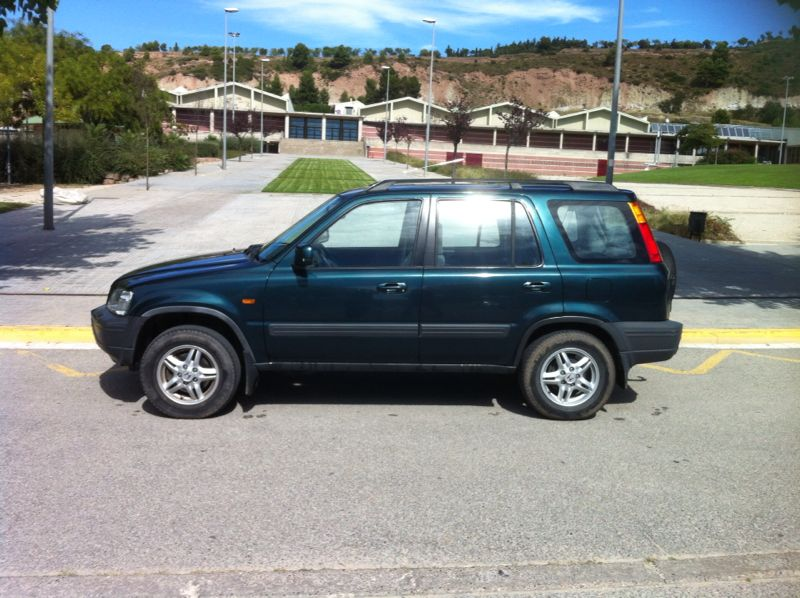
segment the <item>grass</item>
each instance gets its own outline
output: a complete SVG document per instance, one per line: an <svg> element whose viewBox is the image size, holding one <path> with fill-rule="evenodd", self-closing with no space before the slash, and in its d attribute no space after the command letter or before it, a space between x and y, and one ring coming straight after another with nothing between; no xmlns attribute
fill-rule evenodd
<svg viewBox="0 0 800 598"><path fill-rule="evenodd" d="M375 182L370 176L347 160L333 159L299 158L290 165L277 177L264 188L262 192L293 193L316 193L335 194L351 189L365 186Z"/></svg>
<svg viewBox="0 0 800 598"><path fill-rule="evenodd" d="M27 207L31 204L16 202L0 201L0 214L22 208Z"/></svg>
<svg viewBox="0 0 800 598"><path fill-rule="evenodd" d="M447 165L428 169L432 172L449 177L454 177L460 179L502 179L506 178L514 180L531 179L537 178L534 174L525 172L509 170L507 176L503 170L478 167L462 166L457 166L453 173L453 165ZM424 167L424 161L418 158L408 156L400 152L392 151L387 152L387 159L409 165L413 167L420 168Z"/></svg>
<svg viewBox="0 0 800 598"><path fill-rule="evenodd" d="M615 182L661 183L724 186L766 187L773 188L800 189L800 165L793 164L785 165L744 164L746 165L701 165L689 167L669 168L615 175Z"/></svg>

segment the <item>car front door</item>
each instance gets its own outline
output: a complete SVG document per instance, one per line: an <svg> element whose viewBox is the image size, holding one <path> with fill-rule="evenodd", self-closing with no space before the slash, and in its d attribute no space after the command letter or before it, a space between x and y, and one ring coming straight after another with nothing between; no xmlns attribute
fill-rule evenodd
<svg viewBox="0 0 800 598"><path fill-rule="evenodd" d="M285 256L273 271L267 283L265 314L266 345L270 361L365 364L418 363L419 308L421 299L423 245L419 235L422 221L426 219L427 199L407 196L401 197L366 198L342 208L300 240L295 251ZM309 264L300 267L296 254L298 250L307 257Z"/></svg>
<svg viewBox="0 0 800 598"><path fill-rule="evenodd" d="M420 359L422 363L511 365L523 334L532 323L542 318L561 314L563 310L561 276L546 243L540 243L543 233L536 214L525 198L505 197L481 197L463 198L440 196L433 202L428 234L420 322Z"/></svg>

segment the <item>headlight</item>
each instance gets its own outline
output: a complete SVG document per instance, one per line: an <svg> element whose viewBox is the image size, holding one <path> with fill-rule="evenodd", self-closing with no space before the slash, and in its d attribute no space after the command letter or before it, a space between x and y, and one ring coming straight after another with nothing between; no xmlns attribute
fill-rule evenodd
<svg viewBox="0 0 800 598"><path fill-rule="evenodd" d="M117 315L123 316L127 314L129 308L133 297L133 291L121 288L118 288L113 291L107 302L107 307L109 310Z"/></svg>

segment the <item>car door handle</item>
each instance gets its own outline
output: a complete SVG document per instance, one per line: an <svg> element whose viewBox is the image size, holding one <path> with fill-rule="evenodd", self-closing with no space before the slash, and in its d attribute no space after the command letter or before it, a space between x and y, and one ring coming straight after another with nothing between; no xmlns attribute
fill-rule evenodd
<svg viewBox="0 0 800 598"><path fill-rule="evenodd" d="M400 282L388 282L380 284L376 287L379 292L390 294L404 293L407 291L407 287L406 283Z"/></svg>
<svg viewBox="0 0 800 598"><path fill-rule="evenodd" d="M550 283L541 281L528 281L522 285L525 290L529 292L535 292L540 293L549 292L550 288Z"/></svg>

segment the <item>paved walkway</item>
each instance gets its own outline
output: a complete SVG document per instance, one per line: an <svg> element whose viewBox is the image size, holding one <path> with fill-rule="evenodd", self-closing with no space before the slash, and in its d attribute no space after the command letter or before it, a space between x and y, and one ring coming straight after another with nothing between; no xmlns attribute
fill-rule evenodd
<svg viewBox="0 0 800 598"><path fill-rule="evenodd" d="M618 183L618 187L633 190L639 198L658 208L665 209L714 212L718 216L730 219L732 227L741 240L747 243L800 243L800 191L783 189L660 184Z"/></svg>
<svg viewBox="0 0 800 598"><path fill-rule="evenodd" d="M97 186L84 189L92 201L84 206L55 206L55 231L43 231L41 205L0 215L0 293L105 294L111 282L125 272L144 265L181 257L226 250L269 240L330 196L309 194L296 195L264 194L260 190L297 157L289 155L266 155L228 161L228 171L222 171L216 163L201 164L197 177L192 171L163 175L151 179L151 189L146 192L144 180L111 186ZM355 163L376 179L420 177L419 171L404 172L404 166L396 163L354 158Z"/></svg>

